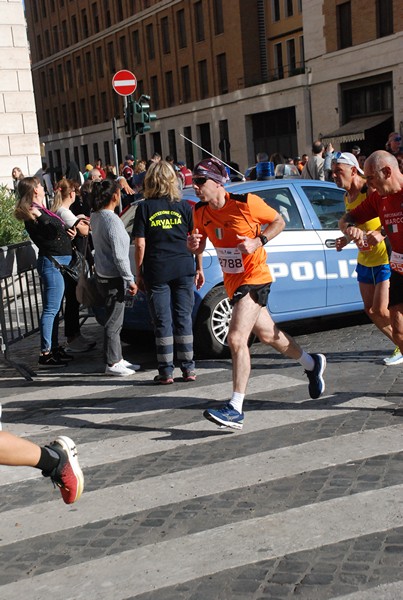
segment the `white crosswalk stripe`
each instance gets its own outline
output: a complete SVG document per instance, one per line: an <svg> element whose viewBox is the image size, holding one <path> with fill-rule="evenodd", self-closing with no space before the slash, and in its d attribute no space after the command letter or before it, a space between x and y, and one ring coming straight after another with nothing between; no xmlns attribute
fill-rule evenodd
<svg viewBox="0 0 403 600"><path fill-rule="evenodd" d="M224 369L204 370L195 384L158 388L146 385L150 375L142 372L139 387L125 381L116 386L102 379L90 387L60 385L56 401L66 400L66 406L48 406L54 397L40 389L14 394L10 402L14 411L17 401L24 407L37 402L37 416L8 426L9 431L32 438L62 434L82 437L77 449L88 487L78 503L67 508L36 469L0 467L0 494L29 494L31 489L44 495L19 507L3 506L0 520L0 599L14 600L28 594L31 600L43 600L48 597L79 600L122 600L186 584L232 569L243 568L281 557L319 549L323 546L403 527L403 483L374 487L292 507L281 507L257 517L237 517L235 511L231 521L210 525L207 512L203 527L176 535L174 531L165 539L138 540L134 537L118 551L100 550L78 554L37 570L24 564L20 574L7 581L7 568L1 558L23 550L34 555L40 543L44 548L55 543L54 533L67 538L87 527L101 530L117 520L130 526L144 515L212 497L219 502L231 492L250 490L252 499L256 486L275 486L306 474L339 468L345 468L403 452L403 427L398 423L336 431L332 436L324 432L334 421L390 408L391 404L381 397L361 395L341 401L331 395L314 402L307 397L306 379L267 372L252 375L247 398L260 403L257 410L247 409L244 428L241 432L218 430L201 415L206 402L227 400L231 387ZM98 469L105 476L118 471L125 461L136 467L138 461L146 461L141 478L95 487ZM403 583L379 585L382 595L366 595L366 590L344 595L345 600L360 600L401 597ZM282 430L281 445L265 450L254 442L254 436L266 434L268 439ZM319 431L310 439L294 439L296 427L313 429L314 425ZM176 470L164 472L163 458L179 462ZM182 454L194 450L195 462L180 462ZM159 471L146 471L157 456L162 462ZM196 462L205 453L221 457L211 462ZM243 444L239 456L227 452L237 444ZM291 390L289 400L275 391ZM124 426L138 419L138 429ZM89 441L85 440L85 431L92 432ZM108 427L115 435L103 435ZM149 428L146 418L153 419Z"/></svg>

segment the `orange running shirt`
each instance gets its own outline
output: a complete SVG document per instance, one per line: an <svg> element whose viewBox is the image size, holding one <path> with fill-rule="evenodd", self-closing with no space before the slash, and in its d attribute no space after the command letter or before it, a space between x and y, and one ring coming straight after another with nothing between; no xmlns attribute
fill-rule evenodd
<svg viewBox="0 0 403 600"><path fill-rule="evenodd" d="M259 197L253 194L242 194L238 195L226 193L225 197L226 202L222 209L212 209L208 203L202 202L197 203L194 208L194 230L198 229L204 240L208 237L214 246L224 275L224 283L228 296L232 298L236 290L242 285L246 284L259 285L271 282L272 278L269 268L266 262L266 250L261 246L252 254L241 254L237 247L242 240L238 239L237 235L254 238L261 234L261 225L273 222L278 213L270 207Z"/></svg>

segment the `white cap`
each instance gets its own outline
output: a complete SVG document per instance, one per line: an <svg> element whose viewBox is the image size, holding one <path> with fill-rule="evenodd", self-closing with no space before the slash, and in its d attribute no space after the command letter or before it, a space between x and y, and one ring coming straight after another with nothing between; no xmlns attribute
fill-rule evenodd
<svg viewBox="0 0 403 600"><path fill-rule="evenodd" d="M349 152L336 152L334 156L334 159L337 164L346 164L355 167L360 175L364 175L363 171L359 166L356 156Z"/></svg>

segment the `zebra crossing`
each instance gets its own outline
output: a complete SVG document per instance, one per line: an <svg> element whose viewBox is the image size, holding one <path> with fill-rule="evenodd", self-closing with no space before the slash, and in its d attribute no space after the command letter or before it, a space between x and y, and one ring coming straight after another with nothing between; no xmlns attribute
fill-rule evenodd
<svg viewBox="0 0 403 600"><path fill-rule="evenodd" d="M240 432L219 429L201 417L205 407L228 398L231 387L227 365L199 368L197 382L164 387L150 385L150 372L139 372L133 379L114 382L100 376L77 386L75 377L54 379L51 387L18 388L3 404L4 428L42 444L61 434L75 439L86 480L85 492L77 504L65 506L56 490L34 469L0 467L0 599L13 600L29 594L30 600L63 599L163 600L300 598L320 600L338 598L360 600L403 597L401 567L403 560L403 428L395 404L384 394L336 393L331 381L326 396L314 402L308 396L306 379L298 367L288 369L286 373L262 368L253 372L248 391L244 429Z"/></svg>

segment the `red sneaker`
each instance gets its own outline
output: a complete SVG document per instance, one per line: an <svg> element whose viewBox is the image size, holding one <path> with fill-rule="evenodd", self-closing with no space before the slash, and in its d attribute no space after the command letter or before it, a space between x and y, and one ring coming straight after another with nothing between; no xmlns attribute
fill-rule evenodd
<svg viewBox="0 0 403 600"><path fill-rule="evenodd" d="M183 372L183 381L185 382L189 382L196 381L196 373L193 371L187 371Z"/></svg>
<svg viewBox="0 0 403 600"><path fill-rule="evenodd" d="M58 454L60 458L60 462L50 474L53 483L59 487L63 499L66 504L72 504L80 498L84 488L84 477L77 458L77 452L75 443L68 436L58 436L56 440L49 444L49 447Z"/></svg>

